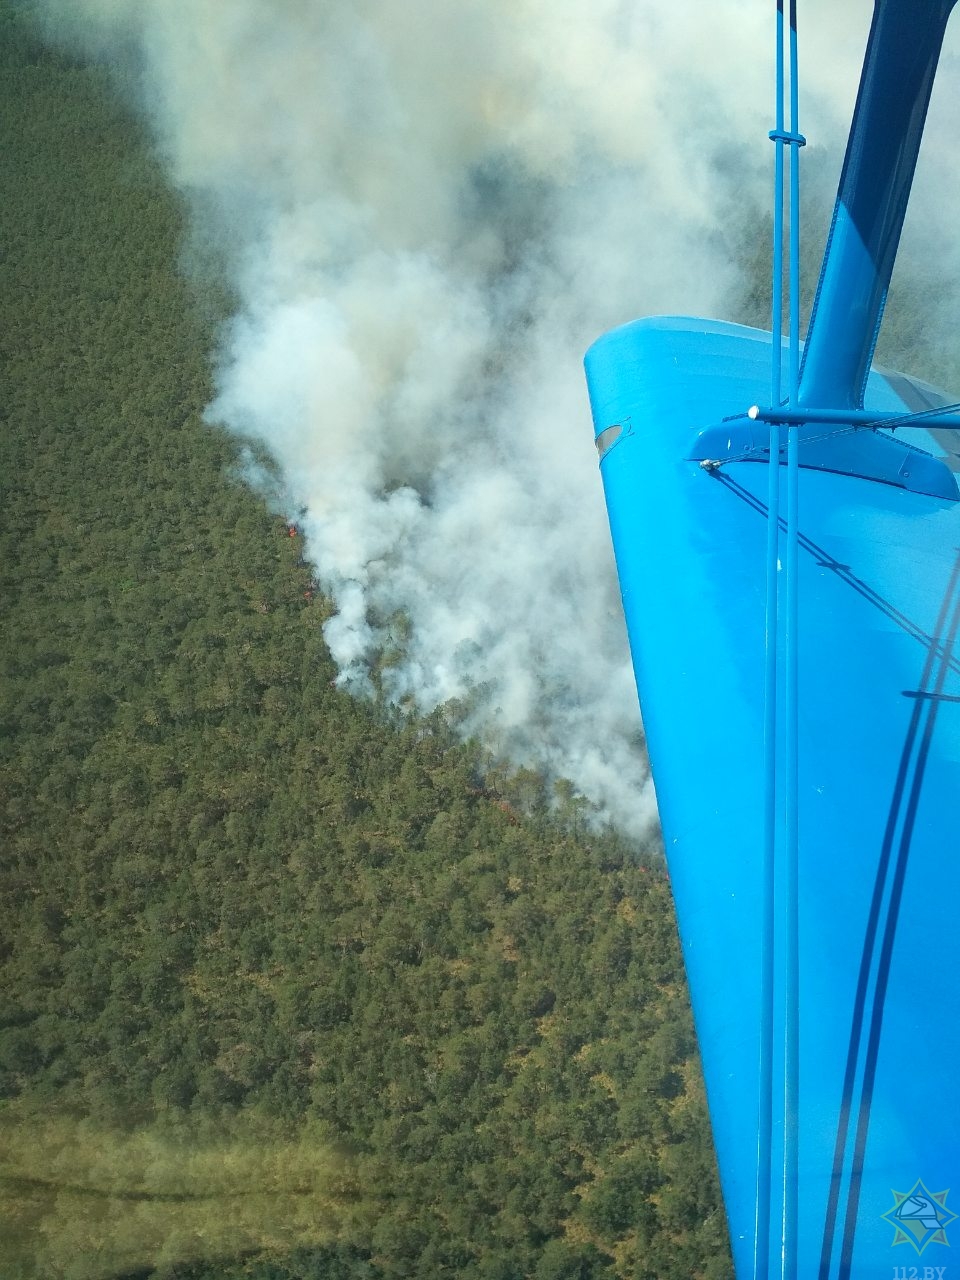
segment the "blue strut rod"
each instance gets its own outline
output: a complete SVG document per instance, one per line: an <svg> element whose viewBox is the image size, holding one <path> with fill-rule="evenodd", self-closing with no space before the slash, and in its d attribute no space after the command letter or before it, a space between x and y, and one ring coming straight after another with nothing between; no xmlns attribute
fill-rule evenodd
<svg viewBox="0 0 960 1280"><path fill-rule="evenodd" d="M766 536L766 570L763 769L764 785L761 946L760 1019L758 1074L758 1131L754 1271L755 1280L767 1280L769 1269L771 1202L771 1159L773 1092L775 890L777 730L777 682L778 648L777 593L779 556L780 424L769 422L768 510ZM781 403L782 359L783 227L784 75L782 0L777 0L776 43L775 129L770 135L775 145L771 339L771 404L777 407Z"/></svg>
<svg viewBox="0 0 960 1280"><path fill-rule="evenodd" d="M860 408L897 251L946 23L956 0L875 0L875 8L849 140L804 352L801 386L801 403L853 409Z"/></svg>
<svg viewBox="0 0 960 1280"><path fill-rule="evenodd" d="M780 1270L782 1280L796 1277L798 1038L799 1025L797 895L798 872L797 735L798 503L799 449L796 429L788 432L786 480L787 511L782 611L780 587L780 487L781 423L771 419L769 425L764 694L764 843L761 935L761 968L755 1278L763 1280L769 1275L771 1240L773 1089L777 940L777 845L782 816L784 838L783 911L783 1051ZM797 407L799 392L799 149L806 142L799 132L798 67L796 0L789 0L790 130L785 130L784 0L778 0L776 40L776 128L769 134L775 145L771 374L773 407L782 404L784 149L789 145L788 406ZM783 743L778 722L779 683L779 634L782 614L784 648Z"/></svg>
<svg viewBox="0 0 960 1280"><path fill-rule="evenodd" d="M788 428L785 588L784 795L785 852L784 883L784 1034L782 1280L796 1280L797 1265L799 1093L799 802L799 752L798 729L799 691L798 656L799 632L799 431ZM804 143L799 131L799 102L796 0L790 0L790 91L791 95L790 198L789 404L796 407L799 398L800 254L799 221L799 149Z"/></svg>

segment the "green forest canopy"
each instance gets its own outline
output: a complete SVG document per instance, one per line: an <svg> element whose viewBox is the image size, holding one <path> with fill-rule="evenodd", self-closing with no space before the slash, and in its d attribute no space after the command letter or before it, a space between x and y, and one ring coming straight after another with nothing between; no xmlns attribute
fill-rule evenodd
<svg viewBox="0 0 960 1280"><path fill-rule="evenodd" d="M140 129L111 93L102 72L43 49L9 2L0 2L0 223L2 702L0 706L0 990L0 1256L6 1277L389 1278L729 1277L729 1254L669 892L658 863L611 832L585 831L575 795L552 807L536 774L492 769L478 747L459 744L441 716L406 718L338 691L320 629L328 609L284 524L238 477L241 443L202 423L223 296L179 272L183 219Z"/></svg>

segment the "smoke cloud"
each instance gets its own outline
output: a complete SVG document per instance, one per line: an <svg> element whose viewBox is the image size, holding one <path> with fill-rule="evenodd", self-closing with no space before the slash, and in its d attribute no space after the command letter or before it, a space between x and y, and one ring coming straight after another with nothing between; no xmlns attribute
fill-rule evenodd
<svg viewBox="0 0 960 1280"><path fill-rule="evenodd" d="M240 307L224 339L212 419L263 442L282 467L292 510L303 508L307 551L338 610L324 630L344 684L363 693L376 676L388 697L423 710L455 701L463 726L508 759L568 777L616 823L642 834L654 816L581 369L583 349L603 330L645 313L727 314L740 286L735 257L768 204L772 5L746 0L700 4L642 0L59 0L42 0L46 29L123 69L148 114L171 177L194 209L194 240L224 255ZM872 4L808 4L804 123L836 172Z"/></svg>

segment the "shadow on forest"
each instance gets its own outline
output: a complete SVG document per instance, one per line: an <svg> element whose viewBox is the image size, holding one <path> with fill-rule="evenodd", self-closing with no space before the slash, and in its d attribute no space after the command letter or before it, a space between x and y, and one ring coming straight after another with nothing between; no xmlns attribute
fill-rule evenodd
<svg viewBox="0 0 960 1280"><path fill-rule="evenodd" d="M235 1260L268 1251L273 1257L335 1241L357 1197L348 1161L309 1124L294 1132L249 1111L216 1122L185 1115L162 1115L132 1128L10 1105L0 1110L0 1242L8 1275L82 1280L183 1271L217 1259Z"/></svg>

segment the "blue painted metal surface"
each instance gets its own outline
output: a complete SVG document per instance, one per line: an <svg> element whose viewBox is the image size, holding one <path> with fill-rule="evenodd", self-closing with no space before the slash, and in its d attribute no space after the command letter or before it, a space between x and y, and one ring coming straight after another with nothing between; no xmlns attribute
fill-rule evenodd
<svg viewBox="0 0 960 1280"><path fill-rule="evenodd" d="M800 468L799 792L800 852L799 1276L817 1276L827 1236L825 1278L890 1276L892 1264L917 1261L907 1248L892 1250L891 1190L960 1188L960 1123L954 1092L960 1037L953 982L960 967L960 867L954 857L960 784L960 584L957 579L960 504L868 479ZM743 461L710 473L688 455L699 425L758 401L769 385L770 335L709 320L663 319L637 322L604 336L587 354L588 378L597 433L617 423L622 430L602 458L601 468L696 1020L738 1275L752 1276L755 1221L762 906L764 582L768 469ZM867 403L883 414L908 407L885 375L873 373ZM951 1253L931 1242L922 1261L944 1264ZM773 1167L782 1159L782 1126L774 1122ZM915 437L940 457L949 449L918 431ZM774 1043L783 1044L782 1012Z"/></svg>
<svg viewBox="0 0 960 1280"><path fill-rule="evenodd" d="M798 786L797 691L798 431L789 430L787 445L785 538L780 539L780 424L770 421L768 432L768 503L765 571L763 772L764 776L760 973L757 1200L753 1268L754 1280L766 1280L770 1273L771 1209L774 1176L772 1130L775 1111L779 1112L782 1134L780 1149L780 1280L795 1280L797 1260L798 1158L797 1127L798 1061ZM784 149L789 146L788 365L788 406L797 407L799 396L799 289L800 267L799 204L799 150L806 143L799 131L798 42L796 0L790 0L788 27L784 27L783 0L777 0L775 63L775 156L771 363L772 404L780 406L783 375L782 317L784 289ZM783 936L779 997L782 1008L782 1068L775 1082L778 983L776 946L778 914ZM785 130L784 34L788 34L790 129ZM784 849L784 873L777 902L777 846L781 837Z"/></svg>
<svg viewBox="0 0 960 1280"><path fill-rule="evenodd" d="M689 455L694 460L723 463L734 460L768 461L770 447L769 431L763 422L798 423L798 465L870 478L923 493L956 501L960 495L955 477L943 460L917 448L908 437L912 426L959 426L960 420L953 414L939 415L927 422L916 421L899 406L894 410L888 405L878 414L867 411L777 407L742 411L735 419L705 424L691 441ZM854 426L865 427L872 422L883 429L882 433L868 430L853 431Z"/></svg>
<svg viewBox="0 0 960 1280"><path fill-rule="evenodd" d="M757 1110L757 1147L753 1267L756 1280L768 1280L768 1247L771 1221L774 1028L775 905L774 874L777 820L777 764L778 602L780 466L768 468L768 510L765 571L763 770L763 811L759 937L759 1000ZM775 127L770 136L775 146L772 297L771 302L771 402L777 406L781 403L782 371L784 180L784 147L789 143L799 147L799 138L792 140L785 130L784 91L784 20L782 0L777 0L775 62ZM780 457L780 424L768 424L768 456Z"/></svg>
<svg viewBox="0 0 960 1280"><path fill-rule="evenodd" d="M699 1036L738 1275L865 1280L909 1261L896 1242L942 1266L954 1209L941 1195L960 1181L960 1120L949 1090L960 1043L951 983L960 962L960 869L953 864L953 802L960 792L960 436L946 396L916 380L870 367L944 28L954 0L879 0L800 382L795 289L791 302L787 409L781 401L781 290L775 276L773 335L711 321L670 318L636 322L601 338L585 359L601 468ZM791 195L797 193L796 22L791 2L791 124L784 128L782 60L778 67L777 192L782 195L783 145L791 145ZM910 422L910 443L892 437L891 421ZM779 516L781 472L786 475L786 523ZM763 405L773 365L772 405Z"/></svg>
<svg viewBox="0 0 960 1280"><path fill-rule="evenodd" d="M854 408L860 403L875 344L898 245L946 23L956 0L880 0L876 5L852 127L805 353L801 392L804 403Z"/></svg>

